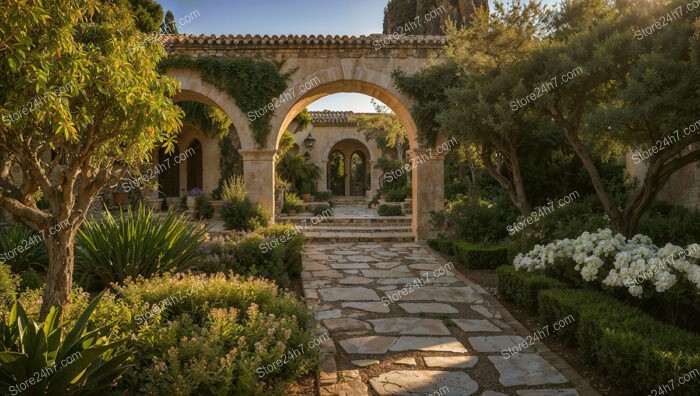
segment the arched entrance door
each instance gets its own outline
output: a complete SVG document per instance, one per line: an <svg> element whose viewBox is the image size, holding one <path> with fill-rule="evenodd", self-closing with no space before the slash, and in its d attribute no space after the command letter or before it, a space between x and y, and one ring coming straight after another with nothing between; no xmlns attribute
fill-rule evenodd
<svg viewBox="0 0 700 396"><path fill-rule="evenodd" d="M165 148L161 148L158 153L157 164L156 169L160 171L158 176L159 192L167 197L179 197L180 193L180 171L179 162L175 162L175 158L179 156L179 150L176 146L173 153L169 154L165 153Z"/></svg>
<svg viewBox="0 0 700 396"><path fill-rule="evenodd" d="M196 188L203 189L203 162L202 145L196 138L190 145L188 151L189 156L187 160L187 189L188 191Z"/></svg>
<svg viewBox="0 0 700 396"><path fill-rule="evenodd" d="M340 151L332 151L329 157L328 166L328 189L336 196L345 196L345 179L346 175L345 166L345 157Z"/></svg>
<svg viewBox="0 0 700 396"><path fill-rule="evenodd" d="M351 157L351 181L350 194L353 196L365 196L367 178L366 173L366 159L365 154L359 151L354 151Z"/></svg>

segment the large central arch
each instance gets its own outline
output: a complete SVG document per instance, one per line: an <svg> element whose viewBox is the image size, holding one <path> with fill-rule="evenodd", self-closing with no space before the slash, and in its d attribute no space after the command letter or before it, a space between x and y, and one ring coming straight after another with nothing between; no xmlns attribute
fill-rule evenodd
<svg viewBox="0 0 700 396"><path fill-rule="evenodd" d="M290 87L303 87L314 81L324 81L306 93L298 100L281 107L276 112L272 124L276 134L268 138L268 149L277 149L283 133L298 114L310 104L326 96L343 92L359 93L374 97L388 106L398 117L406 129L408 135L411 157L423 159L413 167L412 172L412 197L414 209L412 213L412 226L414 234L421 239L432 236L430 221L430 212L444 208L444 168L443 157L435 155L434 151L420 147L417 126L410 113L411 100L396 89L390 74L357 68L353 71L357 78L347 80L348 74L342 67L324 69L293 82Z"/></svg>
<svg viewBox="0 0 700 396"><path fill-rule="evenodd" d="M249 196L270 212L275 213L274 191L275 158L282 133L302 110L312 102L334 93L351 92L366 94L383 102L395 112L408 132L411 157L420 159L420 164L413 168L413 231L420 240L431 236L430 212L444 207L444 159L432 150L419 144L418 131L410 112L413 101L395 87L390 73L398 69L410 74L416 73L435 61L440 61L446 38L441 36L405 36L397 38L389 36L375 35L354 37L342 36L205 36L177 35L162 38L170 56L211 57L247 57L284 63L283 71L292 75L287 87L293 99L285 101L275 108L271 123L271 132L263 146L257 146L248 120L230 95L203 81L195 70L167 69L167 75L175 78L183 85L179 100L196 100L217 106L229 115L240 135L245 178Z"/></svg>

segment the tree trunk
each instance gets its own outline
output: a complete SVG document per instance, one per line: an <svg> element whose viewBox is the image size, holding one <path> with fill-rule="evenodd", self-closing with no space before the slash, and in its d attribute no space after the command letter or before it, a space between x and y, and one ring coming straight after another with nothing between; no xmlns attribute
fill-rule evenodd
<svg viewBox="0 0 700 396"><path fill-rule="evenodd" d="M40 315L41 321L47 316L52 306L57 305L65 307L69 300L71 289L74 264L74 251L75 241L73 229L69 226L59 230L54 233L46 232L45 241L47 247L49 259L49 265L47 273L44 295Z"/></svg>
<svg viewBox="0 0 700 396"><path fill-rule="evenodd" d="M516 190L519 188L513 186L513 183L499 172L495 164L492 163L488 155L482 152L482 161L488 174L495 179L506 192L514 205L522 216L527 218L531 213L531 209L529 202L524 194L524 185L521 186L523 195L519 194Z"/></svg>
<svg viewBox="0 0 700 396"><path fill-rule="evenodd" d="M582 163L588 174L598 197L606 213L609 217L614 228L618 232L628 236L628 231L619 209L610 196L604 184L601 176L592 157L583 143L579 138L576 132L566 128L564 134Z"/></svg>

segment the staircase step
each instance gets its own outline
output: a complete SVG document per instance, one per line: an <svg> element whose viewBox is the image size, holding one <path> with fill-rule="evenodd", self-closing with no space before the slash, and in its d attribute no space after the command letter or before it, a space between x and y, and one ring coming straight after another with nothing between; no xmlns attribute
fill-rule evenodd
<svg viewBox="0 0 700 396"><path fill-rule="evenodd" d="M304 232L305 240L308 242L411 242L415 240L415 238L412 232L396 232L392 231L384 232L365 232L361 233L349 232L323 232L310 231Z"/></svg>
<svg viewBox="0 0 700 396"><path fill-rule="evenodd" d="M301 224L312 225L314 222L317 225L351 225L355 226L368 225L376 226L377 224L388 225L412 225L412 218L408 216L384 217L325 217L327 218L303 215L301 216L277 216L275 221L294 224Z"/></svg>
<svg viewBox="0 0 700 396"><path fill-rule="evenodd" d="M320 224L315 226L311 225L302 229L305 233L306 231L323 232L356 232L360 233L365 232L411 232L412 228L410 224L406 225L373 225L369 226L343 225L330 225Z"/></svg>

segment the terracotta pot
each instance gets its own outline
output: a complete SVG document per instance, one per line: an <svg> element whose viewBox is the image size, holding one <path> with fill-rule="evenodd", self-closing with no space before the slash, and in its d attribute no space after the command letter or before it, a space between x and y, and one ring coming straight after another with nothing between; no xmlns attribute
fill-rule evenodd
<svg viewBox="0 0 700 396"><path fill-rule="evenodd" d="M113 201L115 205L122 206L126 204L128 199L128 194L129 193L116 191L112 193L113 195Z"/></svg>
<svg viewBox="0 0 700 396"><path fill-rule="evenodd" d="M287 211L287 215L290 216L295 216L297 213L296 209L291 209Z"/></svg>
<svg viewBox="0 0 700 396"><path fill-rule="evenodd" d="M371 204L371 209L377 209L378 205L376 204Z"/></svg>
<svg viewBox="0 0 700 396"><path fill-rule="evenodd" d="M386 200L387 196L387 194L381 194L380 197L380 199L385 200Z"/></svg>
<svg viewBox="0 0 700 396"><path fill-rule="evenodd" d="M304 202L310 202L311 200L311 194L302 194L301 197Z"/></svg>

